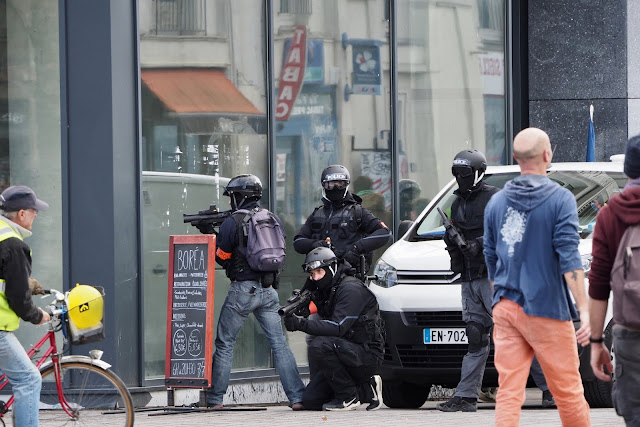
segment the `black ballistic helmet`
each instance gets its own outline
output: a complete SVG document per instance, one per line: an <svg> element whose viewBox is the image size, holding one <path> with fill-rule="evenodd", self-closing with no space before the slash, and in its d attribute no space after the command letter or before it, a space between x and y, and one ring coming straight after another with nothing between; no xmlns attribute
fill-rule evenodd
<svg viewBox="0 0 640 427"><path fill-rule="evenodd" d="M324 187L325 182L336 181L341 181L346 182L347 186L350 182L350 174L346 167L339 165L330 165L323 170L321 178L321 183Z"/></svg>
<svg viewBox="0 0 640 427"><path fill-rule="evenodd" d="M459 152L454 158L452 168L452 174L455 176L467 177L473 175L477 171L479 176L486 171L487 163L486 158L483 153L475 149L467 149Z"/></svg>
<svg viewBox="0 0 640 427"><path fill-rule="evenodd" d="M225 188L223 195L230 196L233 194L239 194L245 198L252 197L262 198L262 184L260 180L257 176L250 174L242 174L244 175L239 175L231 179Z"/></svg>
<svg viewBox="0 0 640 427"><path fill-rule="evenodd" d="M337 262L337 258L333 251L326 247L319 247L314 249L307 254L303 265L302 266L304 272L309 272L318 268L325 267L330 267Z"/></svg>

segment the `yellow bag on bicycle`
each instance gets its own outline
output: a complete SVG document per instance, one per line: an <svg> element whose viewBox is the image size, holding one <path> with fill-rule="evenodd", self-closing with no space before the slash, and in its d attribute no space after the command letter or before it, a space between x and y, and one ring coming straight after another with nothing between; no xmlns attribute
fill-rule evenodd
<svg viewBox="0 0 640 427"><path fill-rule="evenodd" d="M68 321L69 330L72 344L82 344L104 340L104 327L103 318L104 304L103 299L104 293L103 288L77 284L67 295Z"/></svg>

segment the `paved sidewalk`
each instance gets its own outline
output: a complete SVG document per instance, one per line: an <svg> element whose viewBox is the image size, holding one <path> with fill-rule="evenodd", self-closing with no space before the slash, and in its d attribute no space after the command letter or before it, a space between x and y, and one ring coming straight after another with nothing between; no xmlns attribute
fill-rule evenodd
<svg viewBox="0 0 640 427"><path fill-rule="evenodd" d="M254 411L232 411L197 413L184 413L172 415L149 416L158 412L137 412L135 426L180 426L189 427L209 425L224 426L252 426L271 425L282 427L326 425L351 427L383 425L388 426L430 425L460 427L465 425L482 426L494 426L494 404L480 403L478 412L472 413L444 413L434 409L437 402L429 401L419 410L402 410L383 408L377 411L369 412L362 407L354 411L340 412L324 412L302 411L295 412L285 406L268 406L266 410ZM537 389L528 389L526 402L522 412L520 426L562 426L556 409L542 409L541 404L541 392ZM591 409L592 426L624 426L623 419L617 416L614 409Z"/></svg>

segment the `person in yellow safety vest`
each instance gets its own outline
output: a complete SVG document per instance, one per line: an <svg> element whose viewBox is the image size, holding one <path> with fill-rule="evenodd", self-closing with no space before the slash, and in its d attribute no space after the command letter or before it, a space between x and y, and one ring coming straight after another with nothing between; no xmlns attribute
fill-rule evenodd
<svg viewBox="0 0 640 427"><path fill-rule="evenodd" d="M3 191L0 198L0 371L6 374L12 388L15 400L14 411L16 426L38 426L39 399L42 379L39 372L12 331L18 329L21 318L34 324L42 324L50 320L50 315L33 304L29 284L32 260L30 247L22 240L31 235L32 224L39 211L48 209L48 204L37 198L33 190L25 186L11 186Z"/></svg>

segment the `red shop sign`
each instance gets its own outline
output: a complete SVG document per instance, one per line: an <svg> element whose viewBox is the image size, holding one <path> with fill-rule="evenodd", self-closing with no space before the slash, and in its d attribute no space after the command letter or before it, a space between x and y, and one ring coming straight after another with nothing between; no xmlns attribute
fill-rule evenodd
<svg viewBox="0 0 640 427"><path fill-rule="evenodd" d="M306 65L306 54L307 50L306 41L306 26L302 25L298 25L295 29L294 34L287 58L280 75L279 92L276 104L275 120L284 121L288 120L293 106L300 91L304 77Z"/></svg>

